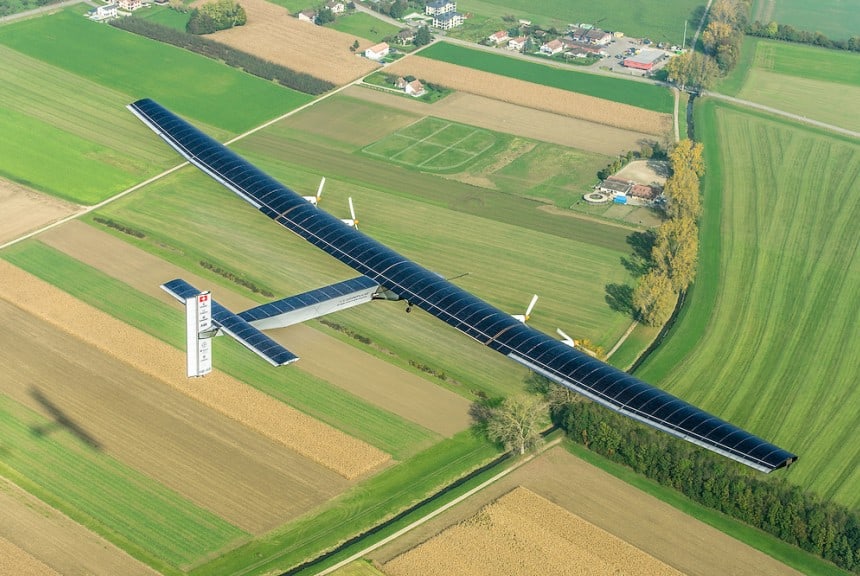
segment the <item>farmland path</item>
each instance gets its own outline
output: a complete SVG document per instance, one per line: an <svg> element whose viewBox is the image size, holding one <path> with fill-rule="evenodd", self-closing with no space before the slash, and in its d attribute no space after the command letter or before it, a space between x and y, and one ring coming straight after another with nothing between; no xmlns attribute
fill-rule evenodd
<svg viewBox="0 0 860 576"><path fill-rule="evenodd" d="M715 92L703 91L701 96L707 96L733 103L738 105L763 111L788 118L796 121L843 134L860 139L860 132L815 120L804 116L784 111L779 109Z"/></svg>
<svg viewBox="0 0 860 576"><path fill-rule="evenodd" d="M404 23L397 20L386 15L376 12L365 6L360 3L356 2L354 5L357 12L362 12L366 13L371 16L389 24L397 27L400 29L405 27Z"/></svg>

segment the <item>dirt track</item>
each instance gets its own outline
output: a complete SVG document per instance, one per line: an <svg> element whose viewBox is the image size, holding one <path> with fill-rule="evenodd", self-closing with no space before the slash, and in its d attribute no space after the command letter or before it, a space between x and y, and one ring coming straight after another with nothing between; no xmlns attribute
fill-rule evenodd
<svg viewBox="0 0 860 576"><path fill-rule="evenodd" d="M0 233L0 245L21 236L44 225L49 224L80 210L78 206L35 191L4 179L0 178Z"/></svg>
<svg viewBox="0 0 860 576"><path fill-rule="evenodd" d="M646 133L614 127L547 111L535 109L467 92L458 92L430 105L396 95L360 86L351 86L342 91L345 95L369 101L423 115L428 115L496 131L608 155L615 155L627 150L638 149L643 141L653 140L654 136Z"/></svg>
<svg viewBox="0 0 860 576"><path fill-rule="evenodd" d="M214 40L284 66L341 85L361 77L378 68L379 64L357 55L375 43L359 38L360 48L354 53L349 50L356 38L352 35L298 20L282 7L264 0L242 0L241 5L246 11L248 20L246 25L217 32L209 36Z"/></svg>
<svg viewBox="0 0 860 576"><path fill-rule="evenodd" d="M301 357L300 362L284 370L302 370L345 389L375 405L382 407L444 436L450 436L470 426L468 400L413 374L374 357L308 326L298 325L269 333L277 340ZM118 279L143 292L159 298L175 306L176 302L159 288L160 283L180 276L199 287L206 286L208 282L95 228L77 221L68 223L41 236L42 241ZM218 288L216 298L231 309L241 310L257 304L234 293ZM177 307L177 323L183 320Z"/></svg>
<svg viewBox="0 0 860 576"><path fill-rule="evenodd" d="M17 575L45 575L62 574L67 575L88 574L100 576L154 576L158 573L146 566L102 538L81 526L5 479L0 479L0 574ZM39 564L32 565L28 563L14 565L10 563L21 554L40 559ZM46 572L42 566L51 566Z"/></svg>
<svg viewBox="0 0 860 576"><path fill-rule="evenodd" d="M480 508L517 486L522 486L625 541L674 568L691 576L802 576L799 572L660 501L571 455L562 447L556 447L465 502L371 555L374 560L384 563L443 530L476 514Z"/></svg>
<svg viewBox="0 0 860 576"><path fill-rule="evenodd" d="M394 576L417 574L431 576L457 573L492 576L499 574L522 575L586 575L647 574L651 576L683 576L681 573L620 539L530 491L520 486L506 494L471 518L454 526L384 565L385 572Z"/></svg>
<svg viewBox="0 0 860 576"><path fill-rule="evenodd" d="M17 546L1 537L0 538L0 574L25 574L31 576L49 576L58 575L58 573Z"/></svg>

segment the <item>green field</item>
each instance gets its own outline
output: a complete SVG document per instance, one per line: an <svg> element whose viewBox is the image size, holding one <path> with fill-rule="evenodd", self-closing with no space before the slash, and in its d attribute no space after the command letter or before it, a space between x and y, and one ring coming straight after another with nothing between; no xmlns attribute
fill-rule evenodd
<svg viewBox="0 0 860 576"><path fill-rule="evenodd" d="M761 115L706 101L696 123L704 128L707 168L700 271L686 308L669 339L637 375L680 396L801 456L797 464L780 475L836 502L855 508L860 504L860 444L854 441L860 431L856 408L860 402L860 389L855 385L860 363L855 343L860 334L860 311L856 302L860 287L860 261L857 257L856 223L860 213L860 205L854 200L860 192L860 146L857 142Z"/></svg>
<svg viewBox="0 0 860 576"><path fill-rule="evenodd" d="M774 21L792 26L796 29L822 33L834 40L847 39L860 33L860 11L855 3L845 0L818 0L814 2L803 0L754 0L751 15L751 21L757 20L765 24Z"/></svg>
<svg viewBox="0 0 860 576"><path fill-rule="evenodd" d="M231 340L218 341L218 368L276 398L377 447L400 459L405 458L425 448L439 439L438 435L387 411L374 406L344 390L307 374L298 366L286 373L279 373ZM133 288L38 242L27 242L15 246L1 253L3 258L117 318L180 349L184 348L181 310L138 292Z"/></svg>
<svg viewBox="0 0 860 576"><path fill-rule="evenodd" d="M674 99L668 89L658 86L542 65L502 55L480 51L444 42L439 42L420 52L421 56L472 68L517 79L632 105L662 113L673 113Z"/></svg>
<svg viewBox="0 0 860 576"><path fill-rule="evenodd" d="M554 26L561 30L571 23L589 23L611 31L620 31L629 36L641 38L647 37L657 42L667 42L680 45L683 39L685 18L688 22L688 42L700 20L703 3L695 0L669 0L658 2L643 0L606 0L602 2L591 2L587 0L543 0L536 2L529 0L460 0L457 9L462 12L472 12L477 15L499 18L510 14L519 19L530 19L536 24L544 26Z"/></svg>
<svg viewBox="0 0 860 576"><path fill-rule="evenodd" d="M425 171L438 172L454 171L463 168L497 145L497 136L489 131L430 117L393 133L363 149L365 154Z"/></svg>
<svg viewBox="0 0 860 576"><path fill-rule="evenodd" d="M68 10L48 17L28 20L0 27L0 43L18 51L81 77L128 95L129 101L150 96L179 114L233 133L239 133L309 101L311 97L224 66L220 63L178 48L160 43L107 26L91 22ZM61 94L65 92L63 85L54 89Z"/></svg>
<svg viewBox="0 0 860 576"><path fill-rule="evenodd" d="M135 13L135 17L146 19L156 23L176 29L185 32L187 23L190 17L190 11L183 13L166 6L157 6L153 4L144 10Z"/></svg>
<svg viewBox="0 0 860 576"><path fill-rule="evenodd" d="M860 101L860 54L762 39L747 38L743 44L742 57L737 69L718 86L718 91L820 121L860 132L860 115L857 111L856 102Z"/></svg>
<svg viewBox="0 0 860 576"><path fill-rule="evenodd" d="M5 445L0 472L72 518L90 527L144 562L170 573L199 561L238 539L246 539L249 535L209 512L200 508L151 479L84 443L69 432L62 431L46 435L33 434L33 428L50 423L41 416L0 395L0 435Z"/></svg>
<svg viewBox="0 0 860 576"><path fill-rule="evenodd" d="M347 34L353 35L357 37L375 41L381 41L385 37L397 34L399 28L363 12L356 12L352 14L339 16L331 23L326 26Z"/></svg>

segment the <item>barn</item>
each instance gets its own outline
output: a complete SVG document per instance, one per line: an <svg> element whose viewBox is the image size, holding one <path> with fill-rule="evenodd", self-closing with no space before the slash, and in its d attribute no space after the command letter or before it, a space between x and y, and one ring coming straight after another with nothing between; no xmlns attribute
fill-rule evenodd
<svg viewBox="0 0 860 576"><path fill-rule="evenodd" d="M644 51L639 54L626 58L622 62L623 66L630 68L648 71L652 70L655 64L661 60L664 56L663 51L652 50Z"/></svg>

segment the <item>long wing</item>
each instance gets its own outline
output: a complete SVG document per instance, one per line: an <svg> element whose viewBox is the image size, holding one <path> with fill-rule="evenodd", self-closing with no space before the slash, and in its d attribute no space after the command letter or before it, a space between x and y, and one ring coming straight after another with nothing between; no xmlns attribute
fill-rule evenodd
<svg viewBox="0 0 860 576"><path fill-rule="evenodd" d="M796 461L796 456L603 362L576 350L526 325L337 219L311 205L300 196L152 100L144 99L130 105L129 109L190 162L248 202L276 222L375 282L478 341L556 382L622 414L767 473Z"/></svg>

